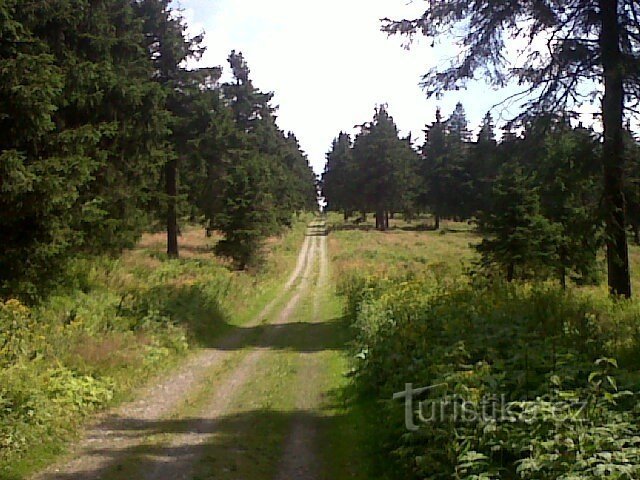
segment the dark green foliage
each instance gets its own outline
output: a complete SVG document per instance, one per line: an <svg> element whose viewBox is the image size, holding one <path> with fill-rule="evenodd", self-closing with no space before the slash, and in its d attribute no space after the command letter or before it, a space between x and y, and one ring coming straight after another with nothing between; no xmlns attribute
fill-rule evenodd
<svg viewBox="0 0 640 480"><path fill-rule="evenodd" d="M118 250L135 240L145 222L145 212L158 168L158 141L164 129L162 113L159 109L161 93L150 79L152 69L144 48L144 32L131 4L126 1L99 2L88 8L83 1L59 0L52 4L7 2L2 5L2 28L0 111L0 155L2 159L2 251L0 255L2 288L23 295L35 293L34 283L42 285L75 250Z"/></svg>
<svg viewBox="0 0 640 480"><path fill-rule="evenodd" d="M637 328L635 304L606 301L552 287L536 285L468 285L463 281L442 283L427 277L359 280L347 287L348 315L356 330L355 384L364 399L378 399L370 418L374 448L370 455L381 459L376 478L420 479L557 479L636 478L640 473L637 397L630 393L638 388L637 364L638 340L627 336ZM404 400L391 400L394 393L405 391L407 381L415 387L438 386L415 397L410 413L417 430L406 429ZM615 357L633 360L618 364ZM419 402L425 402L419 418Z"/></svg>
<svg viewBox="0 0 640 480"><path fill-rule="evenodd" d="M478 211L486 211L489 207L492 186L499 168L499 158L498 145L495 135L495 128L491 114L488 111L483 120L476 142L469 147L469 153L468 168L472 183L470 197L470 203L471 209L475 214Z"/></svg>
<svg viewBox="0 0 640 480"><path fill-rule="evenodd" d="M598 176L600 172L599 149L592 132L583 128L572 129L566 125L560 124L546 137L542 151L535 168L540 187L541 205L545 217L561 227L556 248L558 262L555 266L558 278L564 286L567 276L580 283L594 283L598 278L599 266L597 262L597 255L603 245L603 233L600 218L599 204L602 194Z"/></svg>
<svg viewBox="0 0 640 480"><path fill-rule="evenodd" d="M412 169L415 165L415 154L408 141L399 138L397 128L392 118L388 113L384 105L377 109L372 122L364 127L362 132L355 138L353 148L353 158L358 174L356 178L358 183L357 187L360 193L364 208L374 211L376 215L376 224L379 229L384 230L388 228L388 212L402 211L413 173Z"/></svg>
<svg viewBox="0 0 640 480"><path fill-rule="evenodd" d="M354 210L375 212L377 229L384 230L388 228L388 216L395 212L406 212L411 210L415 202L416 170L418 166L418 159L410 137L400 139L398 129L384 105L376 109L373 121L362 126L352 145L349 135L342 133L335 139L331 150L327 156L327 163L323 179L323 193L327 199L329 208L343 211L347 217Z"/></svg>
<svg viewBox="0 0 640 480"><path fill-rule="evenodd" d="M268 105L273 94L263 94L252 87L242 55L233 53L230 59L237 81L220 89L221 68L186 69L184 61L201 57L203 36L187 37L185 21L168 0L59 0L27 3L11 0L0 4L0 295L36 296L61 271L66 261L78 253L117 252L132 245L159 215L168 229L168 254L178 256L179 220L186 215L193 221L229 213L223 191L238 193L240 199L270 197L275 217L262 218L261 235L276 232L279 226L289 224L293 212L315 208L315 177L293 134L285 136L275 125L274 109ZM224 185L224 179L239 175L234 160L237 151L242 159L259 156L261 182L248 182L264 191L239 192Z"/></svg>
<svg viewBox="0 0 640 480"><path fill-rule="evenodd" d="M599 181L598 145L592 132L581 127L572 128L562 120L546 117L541 117L528 125L523 137L507 136L499 146L498 155L502 163L501 174L494 183L492 195L485 199L484 211L480 216L480 230L487 238L480 247L486 266L496 263L502 265L509 278L527 277L526 267L520 276L513 256L538 267L528 269L540 277L555 277L565 286L568 279L581 283L595 283L599 275L598 254L604 242L599 207L601 192Z"/></svg>
<svg viewBox="0 0 640 480"><path fill-rule="evenodd" d="M335 211L343 211L345 218L349 217L351 212L357 209L358 206L356 202L357 193L354 187L354 180L355 168L352 157L352 144L350 136L342 131L338 137L334 139L331 150L326 155L327 160L322 179L322 191L328 202L327 209Z"/></svg>
<svg viewBox="0 0 640 480"><path fill-rule="evenodd" d="M219 229L225 237L218 246L217 253L232 258L237 268L242 269L258 262L262 243L265 237L291 225L294 212L317 209L315 176L293 133L284 134L276 124L275 110L270 104L272 94L265 94L253 86L248 66L241 53L232 52L228 59L234 74L233 82L222 85L220 96L213 95L210 110L213 116L210 125L199 143L201 149L198 156L202 158L201 179L205 186L199 190L198 203L210 229Z"/></svg>
<svg viewBox="0 0 640 480"><path fill-rule="evenodd" d="M210 226L220 231L225 237L216 245L216 253L232 258L237 268L241 269L255 265L260 258L262 241L274 226L276 210L273 199L265 185L268 180L268 169L257 155L239 153L233 158L233 162L220 182L220 193L223 199L220 211L215 213L210 220Z"/></svg>
<svg viewBox="0 0 640 480"><path fill-rule="evenodd" d="M440 111L436 111L436 121L426 130L425 143L422 149L423 159L422 177L421 182L424 186L423 199L423 207L432 210L435 217L437 229L440 217L468 218L474 214L477 206L473 201L473 181L470 161L471 137L463 107L459 102L450 118L442 122Z"/></svg>
<svg viewBox="0 0 640 480"><path fill-rule="evenodd" d="M514 165L506 165L494 184L491 211L480 218L479 227L485 238L478 248L482 255L483 265L488 268L495 264L503 268L506 278L510 281L516 278L528 278L536 276L544 276L544 268L548 269L557 262L557 245L560 232L558 227L542 215L539 195L533 178L524 174L522 168Z"/></svg>
<svg viewBox="0 0 640 480"><path fill-rule="evenodd" d="M628 125L625 137L626 167L625 197L627 209L627 221L632 230L635 243L640 245L640 148L630 129L630 125Z"/></svg>
<svg viewBox="0 0 640 480"><path fill-rule="evenodd" d="M640 86L640 10L637 2L629 0L579 0L572 2L518 2L483 0L433 0L418 18L395 21L384 19L382 30L388 33L407 36L424 35L434 44L452 31L461 28L458 44L460 51L447 65L434 67L424 76L423 85L431 97L445 90L458 90L480 75L496 86L504 86L512 79L522 87L520 98L526 98L526 111L521 117L530 118L541 114L577 112L576 107L591 101L601 106L603 133L602 162L603 206L606 235L608 278L610 293L631 297L631 289L625 220L624 176L625 148L623 124L626 106L636 105ZM530 48L513 64L504 53L509 47L509 38L528 38ZM544 47L536 47L538 39Z"/></svg>

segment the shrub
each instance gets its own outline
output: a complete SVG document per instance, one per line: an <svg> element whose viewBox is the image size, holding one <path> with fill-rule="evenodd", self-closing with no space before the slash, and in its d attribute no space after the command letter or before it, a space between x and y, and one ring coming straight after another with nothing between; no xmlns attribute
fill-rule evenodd
<svg viewBox="0 0 640 480"><path fill-rule="evenodd" d="M470 285L464 280L446 285L430 277L389 279L354 279L341 289L347 296L347 315L356 329L355 354L356 358L355 381L361 395L382 399L375 415L379 450L395 459L392 470L397 478L522 479L554 479L637 478L640 473L640 414L635 396L638 378L629 368L637 368L628 352L637 352L638 345L628 332L638 332L638 306L632 303L621 303L561 289L550 284L518 284ZM422 396L428 405L464 405L472 411L481 412L488 399L498 400L518 414L513 421L496 421L495 417L462 418L447 407L435 421L420 423L417 431L406 430L402 403L391 399L394 392L402 391L408 382L418 386L439 385ZM626 355L628 368L619 368L613 357ZM553 409L570 401L562 416ZM578 401L587 406L579 410Z"/></svg>

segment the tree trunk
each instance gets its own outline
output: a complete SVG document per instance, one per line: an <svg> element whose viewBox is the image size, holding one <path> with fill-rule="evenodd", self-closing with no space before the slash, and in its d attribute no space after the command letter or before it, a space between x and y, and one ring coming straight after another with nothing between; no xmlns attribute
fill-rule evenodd
<svg viewBox="0 0 640 480"><path fill-rule="evenodd" d="M385 220L384 218L385 224L385 229L389 229L389 223L390 215L388 211L386 211L385 214Z"/></svg>
<svg viewBox="0 0 640 480"><path fill-rule="evenodd" d="M604 141L603 147L604 183L604 195L608 276L610 294L631 297L631 289L625 221L625 201L623 191L624 146L623 139L623 106L624 98L622 53L620 47L620 28L618 16L618 0L600 0L600 13L602 20L602 26L600 34L600 44L604 81L603 118Z"/></svg>
<svg viewBox="0 0 640 480"><path fill-rule="evenodd" d="M380 209L376 209L375 215L376 221L376 229L382 231L386 230L385 225L385 214L384 210Z"/></svg>
<svg viewBox="0 0 640 480"><path fill-rule="evenodd" d="M434 226L435 230L439 230L440 228L440 217L437 213L434 215L434 219L435 223Z"/></svg>
<svg viewBox="0 0 640 480"><path fill-rule="evenodd" d="M348 221L349 217L349 214L347 210L344 210L343 213L343 218L345 222Z"/></svg>
<svg viewBox="0 0 640 480"><path fill-rule="evenodd" d="M165 166L165 177L166 183L165 192L167 196L167 252L168 256L175 258L179 257L178 242L178 231L176 207L177 199L177 159L173 158Z"/></svg>
<svg viewBox="0 0 640 480"><path fill-rule="evenodd" d="M507 280L508 282L512 282L514 278L514 269L515 271L514 264L512 263L510 263L507 268Z"/></svg>
<svg viewBox="0 0 640 480"><path fill-rule="evenodd" d="M640 245L640 225L634 223L632 227L633 228L634 242L637 244L635 245Z"/></svg>

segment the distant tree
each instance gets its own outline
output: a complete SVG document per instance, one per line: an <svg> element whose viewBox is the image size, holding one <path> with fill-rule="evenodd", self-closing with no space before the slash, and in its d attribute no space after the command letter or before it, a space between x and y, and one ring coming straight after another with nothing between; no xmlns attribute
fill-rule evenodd
<svg viewBox="0 0 640 480"><path fill-rule="evenodd" d="M491 209L480 216L479 229L485 238L477 247L482 257L482 265L489 270L497 266L502 269L508 281L543 276L547 276L557 261L557 240L560 234L560 228L541 214L540 196L533 177L524 173L521 167L509 163L502 168L494 186Z"/></svg>
<svg viewBox="0 0 640 480"><path fill-rule="evenodd" d="M223 202L219 211L214 214L211 219L211 227L220 231L224 237L216 246L216 253L222 256L231 258L236 268L242 270L259 262L262 243L270 227L274 222L274 202L266 184L268 173L267 169L255 152L233 152L232 161L228 170L220 182L220 191Z"/></svg>
<svg viewBox="0 0 640 480"><path fill-rule="evenodd" d="M631 291L625 221L623 119L625 102L638 104L640 96L640 7L637 2L629 0L579 0L572 2L510 2L487 0L432 0L421 18L401 21L384 20L383 30L391 34L413 35L422 34L434 40L447 34L460 24L467 31L460 43L462 50L446 68L434 68L424 78L424 86L430 95L446 90L456 90L479 73L496 85L504 86L510 78L531 87L525 92L533 96L527 107L530 114L567 111L574 105L591 100L593 92L589 86L594 82L601 87L604 136L602 155L604 170L604 201L609 289L613 294L631 297ZM505 59L506 40L514 36L527 39L532 51L521 65L511 66ZM535 48L536 40L544 40L542 48Z"/></svg>
<svg viewBox="0 0 640 480"><path fill-rule="evenodd" d="M462 103L458 102L455 107L455 108L450 117L446 122L448 135L451 142L456 142L462 144L467 144L471 142L471 133L468 127L468 121Z"/></svg>
<svg viewBox="0 0 640 480"><path fill-rule="evenodd" d="M411 171L411 167L416 165L415 154L406 139L399 138L397 127L384 106L380 106L376 110L373 121L362 130L355 138L353 149L354 164L358 170L358 175L362 191L363 206L374 211L376 215L376 228L383 230L389 229L388 220L390 211L401 203L409 188L415 173Z"/></svg>
<svg viewBox="0 0 640 480"><path fill-rule="evenodd" d="M353 210L357 208L356 202L354 198L357 194L356 177L355 179L356 171L353 161L351 138L348 134L341 131L337 138L333 141L331 149L327 154L326 158L327 160L322 179L322 191L328 203L327 208L334 211L342 211L345 220L347 220Z"/></svg>
<svg viewBox="0 0 640 480"><path fill-rule="evenodd" d="M475 215L480 211L486 211L489 206L488 203L491 196L491 189L497 173L499 157L498 150L498 144L496 140L493 121L491 114L488 111L483 120L476 142L470 146L469 153L469 171L472 184L471 190L470 212Z"/></svg>
<svg viewBox="0 0 640 480"><path fill-rule="evenodd" d="M445 205L447 197L446 186L444 181L443 181L447 150L446 137L446 126L443 120L439 107L436 111L435 122L426 128L425 133L425 142L422 148L421 163L418 171L421 179L421 191L418 197L419 204L424 208L432 208L435 221L435 230L439 229L441 216L446 209Z"/></svg>
<svg viewBox="0 0 640 480"><path fill-rule="evenodd" d="M602 246L603 234L599 218L599 204L601 196L601 187L598 181L600 171L598 159L599 151L593 132L581 127L574 129L567 124L561 123L545 136L535 167L541 200L542 214L561 229L557 245L556 271L563 287L568 276L579 283L592 283L598 278L598 269L597 256Z"/></svg>
<svg viewBox="0 0 640 480"><path fill-rule="evenodd" d="M267 235L278 233L283 226L290 226L294 212L317 209L316 179L306 156L301 150L296 137L291 133L285 135L276 124L275 109L270 104L273 93L263 93L253 85L248 65L241 52L232 51L228 59L233 72L233 80L221 86L222 102L219 108L220 121L213 123L211 133L216 136L210 142L214 160L208 166L206 195L201 203L210 229L219 229L225 237L217 247L218 254L232 258L239 269L256 263L260 256L260 246Z"/></svg>
<svg viewBox="0 0 640 480"><path fill-rule="evenodd" d="M458 103L450 118L443 122L441 116L440 109L436 113L436 121L425 131L425 143L422 148L423 160L420 171L424 187L424 194L418 198L422 204L426 203L433 211L435 222L435 229L439 228L441 217L469 218L474 208L472 202L472 192L473 184L470 169L469 159L470 149L470 133L462 104Z"/></svg>

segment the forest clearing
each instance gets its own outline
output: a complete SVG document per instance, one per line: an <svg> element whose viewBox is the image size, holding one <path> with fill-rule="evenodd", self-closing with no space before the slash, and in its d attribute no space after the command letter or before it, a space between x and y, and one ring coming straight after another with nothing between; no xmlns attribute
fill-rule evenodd
<svg viewBox="0 0 640 480"><path fill-rule="evenodd" d="M640 480L640 195L640 3L634 0L423 0L330 0L307 3L291 0L0 0L0 480L557 480Z"/></svg>

